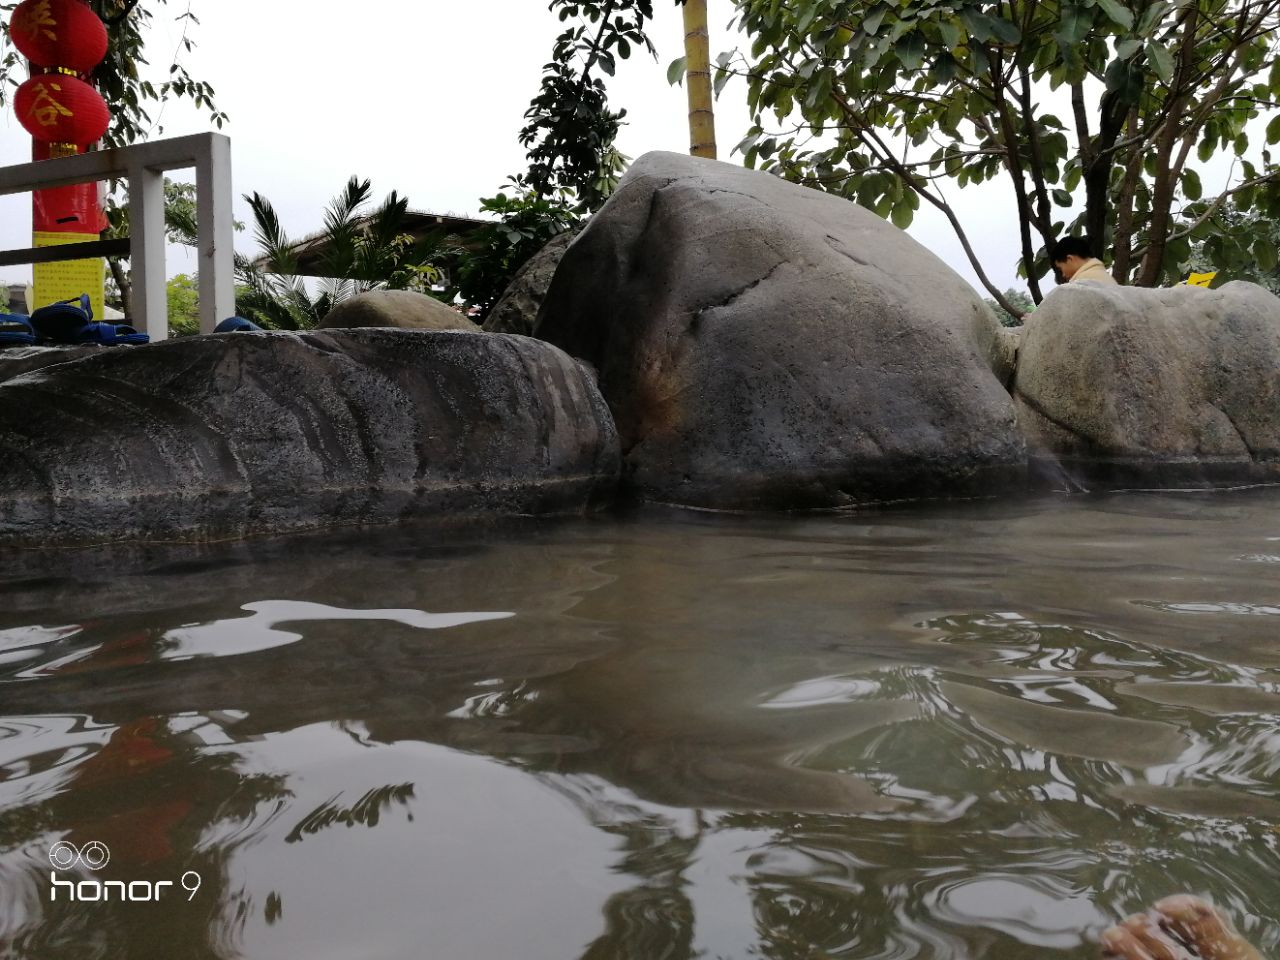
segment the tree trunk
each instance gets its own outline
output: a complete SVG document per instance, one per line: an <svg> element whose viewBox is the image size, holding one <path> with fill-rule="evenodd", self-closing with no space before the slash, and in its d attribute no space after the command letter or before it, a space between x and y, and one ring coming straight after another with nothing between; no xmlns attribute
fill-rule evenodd
<svg viewBox="0 0 1280 960"><path fill-rule="evenodd" d="M686 0L683 9L685 40L691 155L713 159L717 157L715 136L709 44L707 0Z"/></svg>
<svg viewBox="0 0 1280 960"><path fill-rule="evenodd" d="M1130 110L1126 134L1127 138L1136 141L1129 148L1129 158L1126 164L1124 177L1116 204L1116 225L1113 238L1113 262L1112 273L1117 282L1123 285L1129 284L1132 270L1132 258L1135 223L1135 200L1138 183L1141 176L1144 144L1139 140L1140 120L1138 109L1135 105Z"/></svg>
<svg viewBox="0 0 1280 960"><path fill-rule="evenodd" d="M1178 171L1172 165L1173 151L1179 137L1179 124L1185 112L1190 95L1185 86L1194 66L1196 33L1198 25L1198 8L1193 6L1184 14L1183 31L1176 74L1168 94L1170 104L1164 128L1157 140L1157 155L1146 251L1140 264L1136 286L1153 287L1158 284L1162 273L1172 218L1171 208L1177 189Z"/></svg>
<svg viewBox="0 0 1280 960"><path fill-rule="evenodd" d="M110 256L107 261L114 281L119 291L121 299L121 310L127 320L132 320L131 297L131 283L129 278L125 273L119 259Z"/></svg>

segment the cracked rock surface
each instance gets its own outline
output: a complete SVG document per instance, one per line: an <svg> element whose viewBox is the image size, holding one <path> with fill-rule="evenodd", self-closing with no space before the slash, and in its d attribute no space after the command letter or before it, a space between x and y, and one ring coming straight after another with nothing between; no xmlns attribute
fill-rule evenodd
<svg viewBox="0 0 1280 960"><path fill-rule="evenodd" d="M522 337L463 332L365 329L307 333L242 333L188 338L142 347L112 350L31 372L0 384L0 544L77 544L124 540L201 539L391 521L411 517L447 517L580 512L615 489L619 468L617 437L605 403L582 366L550 345Z"/></svg>
<svg viewBox="0 0 1280 960"><path fill-rule="evenodd" d="M1254 283L1233 282L1213 291L1184 285L1160 290L1072 283L1053 292L1027 322L1019 350L1014 395L1034 459L1059 463L1076 482L1093 487L1204 485L1280 480L1280 300Z"/></svg>
<svg viewBox="0 0 1280 960"><path fill-rule="evenodd" d="M732 165L655 152L636 161L611 199L566 252L541 308L536 334L595 367L621 436L628 489L644 499L720 509L835 507L892 499L980 495L1023 487L1027 455L1004 379L997 321L971 288L943 262L888 222L846 200Z"/></svg>

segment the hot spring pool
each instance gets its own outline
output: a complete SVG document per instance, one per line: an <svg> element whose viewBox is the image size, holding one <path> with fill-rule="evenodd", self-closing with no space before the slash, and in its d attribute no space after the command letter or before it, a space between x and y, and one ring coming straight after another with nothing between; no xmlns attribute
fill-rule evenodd
<svg viewBox="0 0 1280 960"><path fill-rule="evenodd" d="M723 958L1094 958L1100 928L1168 893L1186 890L1211 896L1264 950L1280 947L1280 491L1211 495L1138 495L938 506L809 519L715 517L667 512L447 531L410 527L227 545L3 554L0 569L0 958L388 958L564 960ZM70 865L56 868L49 855L59 841Z"/></svg>

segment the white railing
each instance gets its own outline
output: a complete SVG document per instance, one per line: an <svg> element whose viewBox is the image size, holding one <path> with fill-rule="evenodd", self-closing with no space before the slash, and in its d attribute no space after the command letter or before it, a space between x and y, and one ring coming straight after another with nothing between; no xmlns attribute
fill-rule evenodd
<svg viewBox="0 0 1280 960"><path fill-rule="evenodd" d="M194 167L196 172L198 231L198 280L200 332L211 333L218 322L235 314L231 160L230 141L226 135L207 133L0 168L0 195L110 179L127 179L130 228L128 247L132 274L131 321L154 341L168 337L163 173L171 170ZM112 241L15 252L27 259L5 258L7 263L70 259L106 251Z"/></svg>

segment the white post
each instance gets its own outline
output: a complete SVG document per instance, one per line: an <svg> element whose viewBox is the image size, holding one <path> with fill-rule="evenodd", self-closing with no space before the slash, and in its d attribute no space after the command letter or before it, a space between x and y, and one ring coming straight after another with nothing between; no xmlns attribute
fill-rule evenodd
<svg viewBox="0 0 1280 960"><path fill-rule="evenodd" d="M156 341L168 338L163 173L169 170L197 167L198 260L201 333L210 333L218 322L234 314L234 266L230 140L222 134L205 133L85 154L0 168L0 195L114 178L129 179L133 319L137 327Z"/></svg>
<svg viewBox="0 0 1280 960"><path fill-rule="evenodd" d="M202 334L212 333L217 323L235 314L234 265L231 158L230 141L226 136L212 135L209 141L209 150L200 154L196 164L198 235L198 265L200 330Z"/></svg>
<svg viewBox="0 0 1280 960"><path fill-rule="evenodd" d="M152 342L168 339L165 250L164 189L162 172L139 166L129 171L130 246L132 319L138 330L149 335Z"/></svg>

